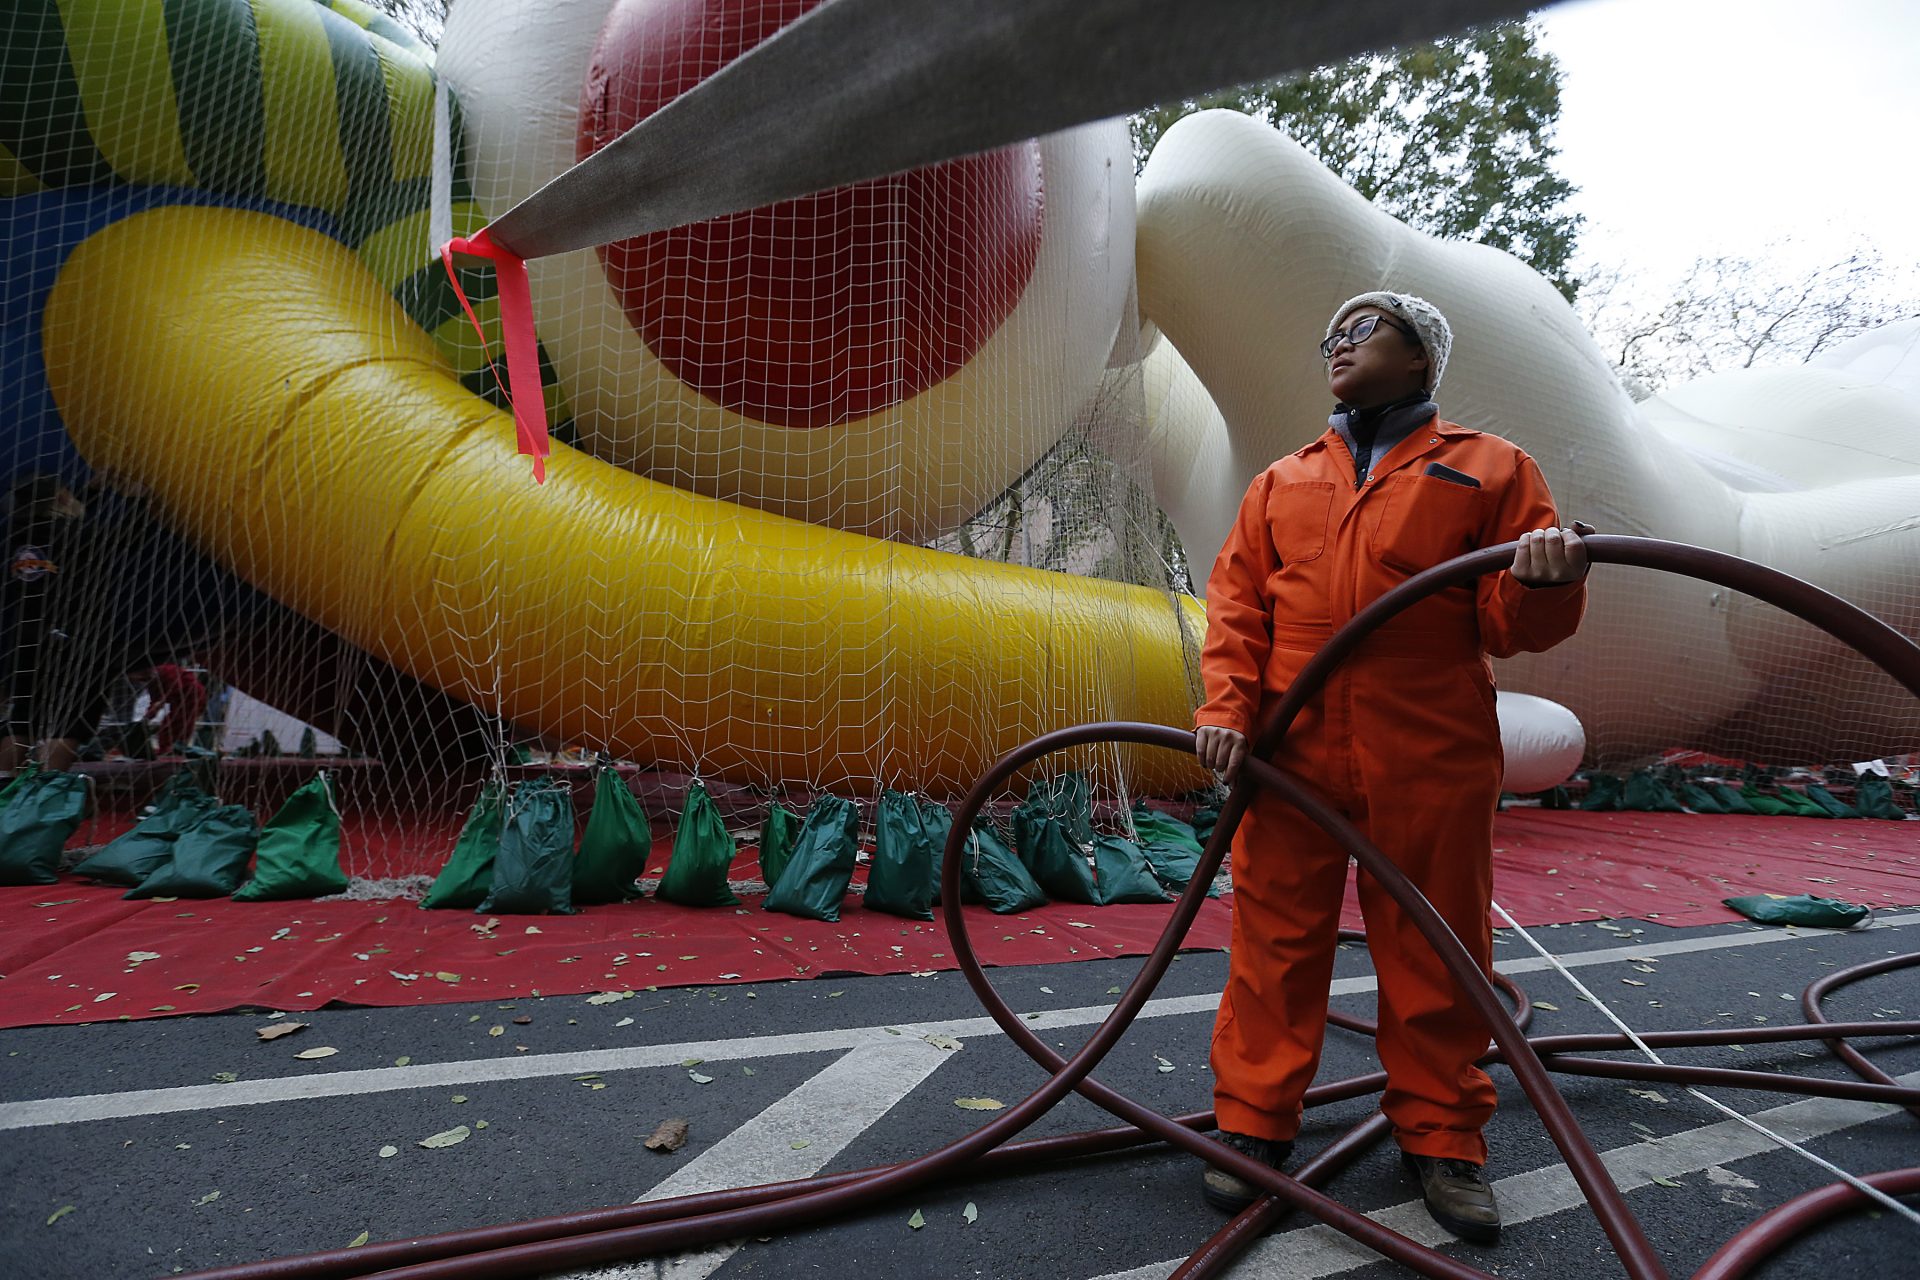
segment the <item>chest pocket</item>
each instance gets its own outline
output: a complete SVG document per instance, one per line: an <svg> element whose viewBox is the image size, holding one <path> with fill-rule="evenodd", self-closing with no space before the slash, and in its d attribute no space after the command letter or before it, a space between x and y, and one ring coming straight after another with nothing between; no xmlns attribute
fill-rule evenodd
<svg viewBox="0 0 1920 1280"><path fill-rule="evenodd" d="M1426 474L1403 472L1391 478L1382 497L1380 517L1373 534L1373 553L1379 561L1407 574L1415 574L1478 547L1492 496L1483 488L1474 488Z"/></svg>
<svg viewBox="0 0 1920 1280"><path fill-rule="evenodd" d="M1300 481L1275 485L1268 495L1266 515L1274 546L1283 568L1308 562L1320 557L1325 549L1335 484L1325 481Z"/></svg>

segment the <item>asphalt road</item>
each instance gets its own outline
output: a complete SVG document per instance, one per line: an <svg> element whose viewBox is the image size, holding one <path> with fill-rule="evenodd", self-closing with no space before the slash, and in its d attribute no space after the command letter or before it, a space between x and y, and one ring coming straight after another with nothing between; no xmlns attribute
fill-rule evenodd
<svg viewBox="0 0 1920 1280"><path fill-rule="evenodd" d="M583 996L400 1009L334 1009L277 1019L258 1013L0 1031L0 1273L35 1280L160 1276L241 1261L405 1236L900 1160L965 1134L984 1118L955 1099L1017 1100L1038 1085L1038 1071L989 1024L956 973L669 990L595 1006ZM858 1269L891 1277L1162 1278L1222 1221L1199 1201L1195 1161L1158 1149L929 1190L859 1217L666 1264L642 1263L599 1273L627 1277L785 1277ZM1844 935L1732 925L1680 930L1627 922L1536 929L1536 935L1639 1030L1797 1023L1800 989L1832 969L1920 947L1920 912ZM1675 1275L1688 1274L1756 1213L1832 1179L1797 1155L1773 1148L1670 1085L1564 1078L1564 1091ZM1568 1197L1558 1159L1509 1074L1496 1070L1504 1101L1489 1133L1508 1226L1499 1247L1448 1246L1501 1277L1570 1278L1621 1274L1595 1221ZM1099 1072L1100 1078L1171 1114L1211 1105L1206 1044L1227 957L1203 952L1177 961L1150 1008ZM1822 1156L1858 1173L1920 1164L1920 1131L1912 1117L1870 1104L1721 1090L1720 1100L1799 1134ZM1136 960L995 970L998 986L1056 1044L1070 1049L1090 1033ZM1920 1228L1892 1213L1862 1214L1785 1252L1762 1273L1767 1278L1912 1274ZM1297 1221L1269 1237L1233 1274L1246 1277L1403 1274ZM1388 1147L1341 1174L1332 1191L1348 1204L1438 1242ZM1834 1018L1920 1018L1920 971L1905 970L1845 989L1830 1004ZM1675 1059L1853 1078L1819 1046L1676 1051ZM1535 1032L1606 1030L1602 1017L1556 973L1517 974L1541 1006ZM1340 956L1336 1006L1366 1014L1372 1003L1367 953L1356 946ZM1321 1079L1353 1075L1375 1065L1368 1040L1332 1032ZM1302 1145L1308 1152L1369 1113L1364 1099L1312 1112ZM1112 1122L1074 1097L1031 1132L1066 1132ZM1920 1076L1920 1040L1870 1048L1886 1071ZM687 1120L691 1137L679 1152L659 1155L642 1144L669 1117ZM1521 941L1501 935L1500 961L1535 964ZM267 1043L256 1030L295 1019L311 1025ZM466 1126L456 1144L425 1149L420 1140Z"/></svg>

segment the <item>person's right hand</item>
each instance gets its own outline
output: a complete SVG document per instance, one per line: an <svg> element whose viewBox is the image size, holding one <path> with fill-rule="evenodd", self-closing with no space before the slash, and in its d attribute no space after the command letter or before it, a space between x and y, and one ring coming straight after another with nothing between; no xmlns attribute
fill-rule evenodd
<svg viewBox="0 0 1920 1280"><path fill-rule="evenodd" d="M1229 783L1234 779L1247 752L1247 740L1244 735L1232 729L1219 726L1203 726L1195 732L1196 756L1204 767L1219 772Z"/></svg>

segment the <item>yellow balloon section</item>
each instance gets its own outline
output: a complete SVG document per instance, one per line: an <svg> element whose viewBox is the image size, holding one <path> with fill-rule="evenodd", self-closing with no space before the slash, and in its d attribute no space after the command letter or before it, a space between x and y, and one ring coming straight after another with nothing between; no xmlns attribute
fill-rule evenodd
<svg viewBox="0 0 1920 1280"><path fill-rule="evenodd" d="M706 772L834 787L881 779L941 792L964 788L1002 751L1037 733L1086 720L1117 718L1185 725L1191 704L1182 654L1205 623L1195 604L1138 588L977 561L831 530L672 489L559 446L546 485L535 487L514 451L513 421L459 386L434 346L347 248L283 220L238 211L168 207L104 229L73 254L49 299L45 328L48 375L69 432L90 464L148 485L169 516L205 550L284 603L420 679L532 729L646 762L696 763ZM1151 751L1118 760L1136 786L1177 792L1205 781L1190 761Z"/></svg>

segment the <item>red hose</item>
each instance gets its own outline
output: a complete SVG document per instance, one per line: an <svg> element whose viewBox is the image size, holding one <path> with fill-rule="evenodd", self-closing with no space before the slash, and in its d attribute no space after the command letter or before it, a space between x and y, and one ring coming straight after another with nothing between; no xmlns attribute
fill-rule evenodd
<svg viewBox="0 0 1920 1280"><path fill-rule="evenodd" d="M973 788L954 820L942 868L943 911L959 965L990 1016L1050 1076L1032 1095L945 1148L891 1166L230 1267L199 1273L199 1280L279 1280L376 1275L392 1280L468 1280L528 1276L688 1249L726 1239L803 1226L873 1207L908 1190L966 1172L971 1176L1156 1141L1178 1146L1259 1186L1268 1193L1214 1234L1176 1274L1186 1280L1213 1277L1295 1207L1426 1277L1487 1280L1486 1273L1393 1232L1314 1189L1388 1131L1379 1115L1350 1132L1290 1177L1200 1134L1214 1122L1208 1112L1171 1120L1104 1086L1090 1074L1141 1011L1180 946L1255 792L1269 788L1318 823L1400 904L1475 1005L1497 1044L1487 1059L1507 1063L1561 1151L1632 1280L1665 1280L1666 1270L1547 1074L1552 1071L1796 1091L1896 1102L1920 1117L1920 1090L1904 1088L1844 1042L1845 1035L1916 1035L1920 1023L1830 1023L1820 1001L1841 984L1920 962L1920 953L1879 960L1826 976L1801 998L1810 1026L1646 1034L1648 1045L1750 1044L1822 1039L1868 1083L1791 1080L1778 1074L1576 1058L1572 1050L1626 1048L1622 1035L1525 1037L1529 1002L1510 982L1482 974L1431 905L1373 845L1302 780L1265 762L1306 702L1370 632L1420 599L1511 564L1515 543L1471 553L1413 577L1366 607L1311 659L1264 724L1162 937L1106 1020L1069 1060L1049 1047L998 997L974 953L960 904L960 858L974 817L1017 771L1051 752L1097 743L1126 742L1192 752L1192 733L1154 725L1107 723L1059 731L1029 742L1003 758ZM1920 646L1838 597L1773 570L1721 553L1655 540L1596 535L1585 539L1592 562L1635 565L1704 579L1768 602L1841 639L1920 697ZM1695 1275L1695 1280L1733 1280L1801 1231L1866 1199L1857 1190L1839 1183L1777 1209L1742 1231ZM1003 1146L1072 1090L1125 1121L1121 1128ZM1378 1091L1383 1078L1377 1073L1310 1089L1309 1106ZM1920 1169L1866 1177L1868 1183L1897 1196L1920 1188ZM1339 1014L1329 1021L1365 1032L1369 1023ZM1515 997L1514 1015L1501 1004L1495 982Z"/></svg>

